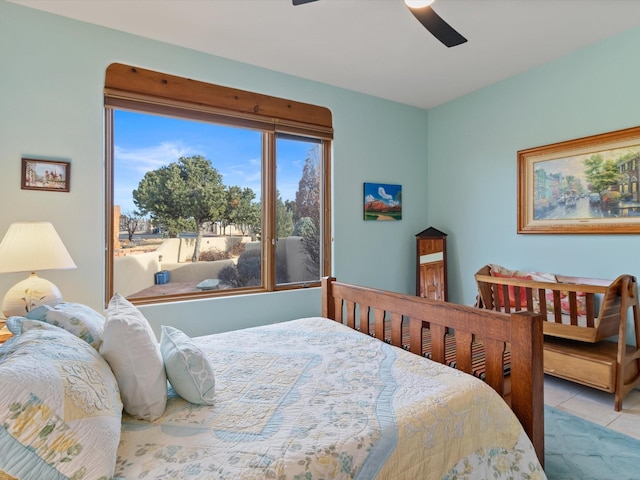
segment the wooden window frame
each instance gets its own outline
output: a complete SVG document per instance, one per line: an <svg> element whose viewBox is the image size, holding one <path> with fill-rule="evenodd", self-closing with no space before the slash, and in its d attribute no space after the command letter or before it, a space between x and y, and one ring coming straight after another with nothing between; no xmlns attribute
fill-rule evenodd
<svg viewBox="0 0 640 480"><path fill-rule="evenodd" d="M332 115L327 108L193 80L121 64L115 63L107 67L104 90L105 122L106 186L105 190L106 224L105 272L106 276L105 303L114 295L113 279L114 275L114 239L120 229L114 220L113 109L123 109L153 114L162 114L226 125L256 129L263 132L263 155L269 159L275 159L275 139L278 132L316 139L322 143L322 230L322 276L331 275L331 191L330 187L331 143L333 138ZM275 170L267 167L270 161L263 162L262 188L263 222L262 254L263 262L263 281L261 287L244 288L149 297L132 301L139 305L217 296L235 295L300 288L320 285L320 281L278 286L275 282L275 190Z"/></svg>

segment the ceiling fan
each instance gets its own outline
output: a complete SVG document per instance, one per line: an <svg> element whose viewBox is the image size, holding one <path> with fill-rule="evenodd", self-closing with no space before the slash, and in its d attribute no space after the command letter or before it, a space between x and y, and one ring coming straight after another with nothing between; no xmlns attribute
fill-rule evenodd
<svg viewBox="0 0 640 480"><path fill-rule="evenodd" d="M422 24L425 28L441 42L448 47L452 47L467 42L467 39L460 34L443 19L432 9L431 4L436 0L404 0L406 5L413 14ZM313 2L318 0L292 0L294 6Z"/></svg>

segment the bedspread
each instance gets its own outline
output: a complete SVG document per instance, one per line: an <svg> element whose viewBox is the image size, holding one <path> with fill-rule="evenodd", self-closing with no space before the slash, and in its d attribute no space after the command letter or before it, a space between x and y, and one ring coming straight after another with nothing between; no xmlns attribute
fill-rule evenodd
<svg viewBox="0 0 640 480"><path fill-rule="evenodd" d="M310 318L196 338L210 359L215 373L216 404L212 406L197 406L184 401L172 392L164 416L151 423L124 416L115 477L121 479L274 479L283 480L348 479L535 478L545 478L531 444L512 411L494 391L478 379L394 347L324 318Z"/></svg>

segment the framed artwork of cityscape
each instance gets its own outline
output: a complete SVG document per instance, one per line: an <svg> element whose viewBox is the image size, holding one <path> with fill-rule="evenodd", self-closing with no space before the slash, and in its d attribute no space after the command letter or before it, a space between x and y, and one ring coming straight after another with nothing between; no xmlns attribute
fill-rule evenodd
<svg viewBox="0 0 640 480"><path fill-rule="evenodd" d="M585 234L640 233L640 126L519 151L518 156L518 233L547 234L551 233L570 234Z"/></svg>
<svg viewBox="0 0 640 480"><path fill-rule="evenodd" d="M66 192L70 192L70 162L64 161L54 161L26 158L22 158L21 179L21 189L28 190L37 190Z"/></svg>

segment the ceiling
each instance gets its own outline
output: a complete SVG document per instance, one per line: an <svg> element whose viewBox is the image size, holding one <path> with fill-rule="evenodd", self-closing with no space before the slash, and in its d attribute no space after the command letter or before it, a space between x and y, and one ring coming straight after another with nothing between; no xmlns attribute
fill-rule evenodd
<svg viewBox="0 0 640 480"><path fill-rule="evenodd" d="M640 25L640 0L436 0L433 7L436 12L468 39L467 43L451 48L443 46L417 21L401 0L323 0L294 7L291 0L8 0L15 3L157 40L418 107L430 108L629 29Z"/></svg>

